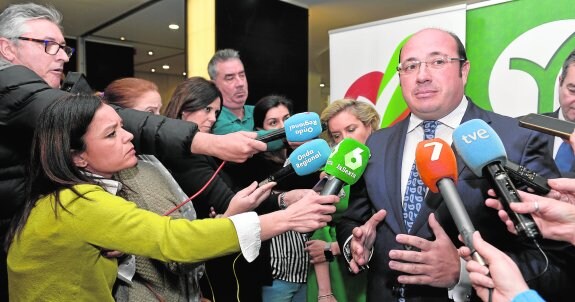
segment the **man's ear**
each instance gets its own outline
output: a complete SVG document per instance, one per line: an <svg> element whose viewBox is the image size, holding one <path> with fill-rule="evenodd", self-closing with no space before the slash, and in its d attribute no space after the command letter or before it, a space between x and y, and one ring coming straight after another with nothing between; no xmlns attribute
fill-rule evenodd
<svg viewBox="0 0 575 302"><path fill-rule="evenodd" d="M0 38L0 56L6 60L10 62L13 62L16 56L17 51L16 47L13 42L9 39L1 37Z"/></svg>
<svg viewBox="0 0 575 302"><path fill-rule="evenodd" d="M83 168L87 167L88 163L84 158L84 156L83 158L84 152L80 152L74 151L73 154L73 159L75 166L77 166L79 168Z"/></svg>

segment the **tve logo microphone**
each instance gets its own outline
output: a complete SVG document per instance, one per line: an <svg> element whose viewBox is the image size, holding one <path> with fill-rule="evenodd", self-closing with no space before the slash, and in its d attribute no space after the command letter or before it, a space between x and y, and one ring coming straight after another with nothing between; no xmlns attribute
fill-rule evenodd
<svg viewBox="0 0 575 302"><path fill-rule="evenodd" d="M461 138L465 143L470 144L479 139L488 139L490 136L487 130L482 128L477 128L479 129L472 129L470 133L463 133L465 132L460 133L461 137Z"/></svg>

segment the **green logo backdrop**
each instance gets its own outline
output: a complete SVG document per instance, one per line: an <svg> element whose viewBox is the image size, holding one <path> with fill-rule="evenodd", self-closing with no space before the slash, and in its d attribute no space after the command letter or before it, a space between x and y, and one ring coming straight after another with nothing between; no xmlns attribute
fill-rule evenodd
<svg viewBox="0 0 575 302"><path fill-rule="evenodd" d="M472 67L465 92L471 97L476 104L487 110L494 110L489 97L489 80L494 66L501 53L514 41L523 34L537 27L550 22L561 20L575 20L575 11L573 0L517 0L467 11L466 44L468 55ZM527 58L516 57L509 59L509 69L524 72L535 80L538 90L538 113L553 111L553 98L556 88L556 78L567 55L575 49L575 28L571 28L571 33L565 41L556 49L552 51L552 55L546 64L538 64ZM543 41L532 41L533 48L552 47L542 42ZM509 85L514 85L511 77Z"/></svg>

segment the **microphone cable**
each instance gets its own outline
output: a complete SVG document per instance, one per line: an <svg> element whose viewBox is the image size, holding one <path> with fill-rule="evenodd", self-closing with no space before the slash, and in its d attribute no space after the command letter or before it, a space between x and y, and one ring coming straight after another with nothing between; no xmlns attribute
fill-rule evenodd
<svg viewBox="0 0 575 302"><path fill-rule="evenodd" d="M208 185L210 185L216 176L221 170L227 161L223 161L218 168L213 174L211 177L202 188L185 200L178 205L164 213L163 216L167 216L179 209L188 202L194 199L206 189Z"/></svg>
<svg viewBox="0 0 575 302"><path fill-rule="evenodd" d="M543 274L547 272L549 265L549 261L548 257L543 249L539 243L538 240L532 239L533 242L545 260L545 266L543 270L540 273L533 277L525 281L528 282L529 282L536 279L541 277Z"/></svg>
<svg viewBox="0 0 575 302"><path fill-rule="evenodd" d="M195 193L185 200L173 208L164 213L163 216L167 216L171 214L182 207L182 206L191 201L204 191L213 181L227 162L228 161L223 161L203 187ZM232 266L232 268L236 282L237 290L236 295L239 302L240 287L239 280L236 271L236 262L242 254L241 251L234 260ZM206 275L209 286L212 293L212 298L216 301L215 295L210 278L209 280L207 269L206 271Z"/></svg>

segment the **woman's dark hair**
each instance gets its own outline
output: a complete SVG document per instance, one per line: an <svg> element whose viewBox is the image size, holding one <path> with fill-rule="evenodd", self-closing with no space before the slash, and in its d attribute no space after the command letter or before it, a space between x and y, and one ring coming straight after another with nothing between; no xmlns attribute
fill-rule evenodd
<svg viewBox="0 0 575 302"><path fill-rule="evenodd" d="M83 196L72 187L81 183L98 184L97 180L84 173L75 164L73 159L74 155L84 151L86 147L84 136L96 112L103 104L97 96L85 95L71 95L55 101L51 104L40 114L35 129L32 144L30 161L28 165L28 177L26 183L26 193L25 202L20 208L18 213L14 216L6 240L5 248L8 248L15 235L21 232L33 208L40 197L52 194L55 199L54 211L57 218L59 208L66 209L60 201L59 192L64 189L69 189L79 196Z"/></svg>
<svg viewBox="0 0 575 302"><path fill-rule="evenodd" d="M220 98L220 109L222 106L223 99L219 90L216 86L214 82L205 79L201 77L190 77L177 86L165 110L164 115L167 117L181 120L183 112L193 112L204 109L212 103L215 99ZM219 111L215 117L219 116Z"/></svg>
<svg viewBox="0 0 575 302"><path fill-rule="evenodd" d="M265 116L270 109L283 105L287 108L290 115L294 114L293 113L293 104L291 100L284 96L276 95L269 95L262 98L255 104L253 113L254 123L254 130L263 129L264 127ZM258 154L258 156L262 156L264 159L275 162L279 164L283 164L286 159L286 150L282 149L280 150L263 152ZM290 151L288 147L288 152Z"/></svg>
<svg viewBox="0 0 575 302"><path fill-rule="evenodd" d="M269 95L260 99L255 105L253 113L254 123L255 128L261 128L263 129L265 117L268 111L272 108L278 107L279 105L283 105L287 108L290 115L293 115L293 102L285 96L277 95Z"/></svg>

